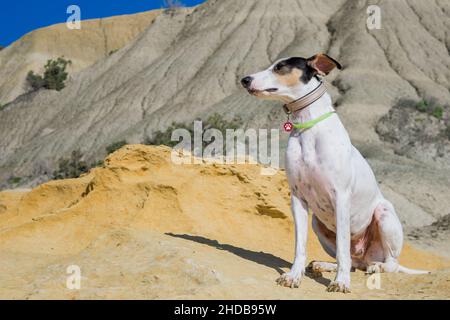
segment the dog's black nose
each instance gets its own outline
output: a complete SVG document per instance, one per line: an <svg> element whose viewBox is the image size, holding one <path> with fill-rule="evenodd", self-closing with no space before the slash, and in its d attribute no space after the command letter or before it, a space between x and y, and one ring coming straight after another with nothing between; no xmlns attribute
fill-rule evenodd
<svg viewBox="0 0 450 320"><path fill-rule="evenodd" d="M241 84L242 84L244 88L249 88L253 80L253 78L249 76L246 77L245 77L241 80Z"/></svg>

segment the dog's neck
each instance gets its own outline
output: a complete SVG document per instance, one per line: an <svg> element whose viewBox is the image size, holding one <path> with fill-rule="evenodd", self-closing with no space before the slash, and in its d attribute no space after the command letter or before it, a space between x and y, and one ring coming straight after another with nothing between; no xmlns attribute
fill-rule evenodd
<svg viewBox="0 0 450 320"><path fill-rule="evenodd" d="M316 118L321 116L326 113L331 111L335 111L332 105L332 101L330 95L326 92L322 97L310 105L304 108L293 113L292 117L295 122L305 122ZM320 85L320 81L313 77L307 84L300 87L295 92L294 98L291 102L301 98L307 95L315 89Z"/></svg>

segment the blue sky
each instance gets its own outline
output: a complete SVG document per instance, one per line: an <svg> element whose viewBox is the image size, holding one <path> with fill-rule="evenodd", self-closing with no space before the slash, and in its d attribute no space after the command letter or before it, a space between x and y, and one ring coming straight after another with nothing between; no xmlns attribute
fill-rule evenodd
<svg viewBox="0 0 450 320"><path fill-rule="evenodd" d="M5 47L19 38L23 35L35 29L58 23L65 22L69 16L66 12L68 5L78 5L81 10L81 20L96 18L107 17L115 15L127 14L145 11L164 7L164 0L9 0L3 1L0 5L0 46ZM192 6L204 2L204 0L178 0L187 6Z"/></svg>

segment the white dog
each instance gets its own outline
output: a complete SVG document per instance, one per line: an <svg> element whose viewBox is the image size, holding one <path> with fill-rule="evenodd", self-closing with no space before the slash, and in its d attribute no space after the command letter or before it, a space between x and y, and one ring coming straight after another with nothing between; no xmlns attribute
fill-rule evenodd
<svg viewBox="0 0 450 320"><path fill-rule="evenodd" d="M310 266L313 272L337 271L336 278L328 287L329 292L350 292L350 272L353 267L370 273L383 272L428 273L424 271L408 269L399 265L398 260L403 244L403 229L392 204L383 197L370 166L351 142L348 134L333 107L331 99L319 77L327 75L335 68L341 69L340 63L324 54L318 54L308 59L295 57L279 60L266 70L241 79L242 85L253 95L259 98L280 100L285 103L284 108L287 114L292 114L294 124L286 123L287 130L294 128L289 137L286 155L286 170L291 193L291 202L295 225L296 244L295 249L295 259L291 270L280 277L277 281L281 286L298 287L305 272L308 213L308 208L313 212L312 227L325 251L337 260L337 264L322 262L312 262Z"/></svg>

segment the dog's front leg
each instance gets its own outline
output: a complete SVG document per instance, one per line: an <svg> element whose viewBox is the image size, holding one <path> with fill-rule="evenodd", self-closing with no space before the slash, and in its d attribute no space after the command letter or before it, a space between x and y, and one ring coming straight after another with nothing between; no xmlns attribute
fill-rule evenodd
<svg viewBox="0 0 450 320"><path fill-rule="evenodd" d="M293 265L290 271L282 275L277 281L279 285L295 288L299 287L302 278L305 272L306 254L306 248L308 225L308 212L306 203L295 195L291 195L291 207L295 224L295 257Z"/></svg>
<svg viewBox="0 0 450 320"><path fill-rule="evenodd" d="M338 266L336 278L328 287L327 291L332 292L341 292L346 293L350 292L350 282L351 260L351 254L350 249L351 243L350 220L350 197L349 193L336 194L336 257Z"/></svg>

